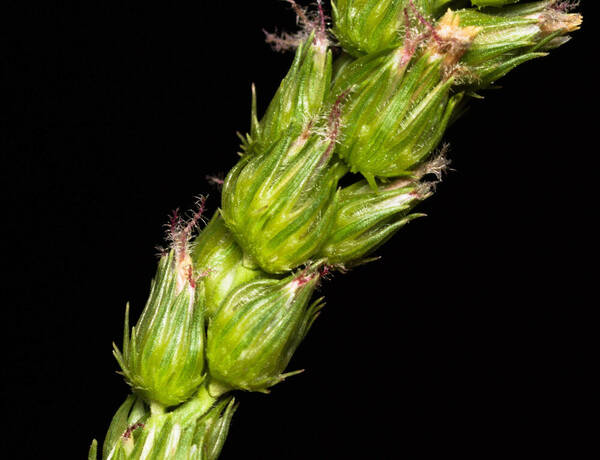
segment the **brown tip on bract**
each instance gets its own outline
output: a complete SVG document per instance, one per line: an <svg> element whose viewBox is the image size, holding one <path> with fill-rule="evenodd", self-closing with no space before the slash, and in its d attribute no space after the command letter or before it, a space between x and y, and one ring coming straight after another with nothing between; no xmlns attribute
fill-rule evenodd
<svg viewBox="0 0 600 460"><path fill-rule="evenodd" d="M404 9L405 32L404 44L399 55L399 66L403 67L408 64L419 47L425 44L432 59L443 58L445 77L449 76L457 71L457 64L460 59L469 48L474 39L481 29L473 26L460 27L460 17L456 13L449 9L436 25L426 17L414 4L413 0L409 0L408 7ZM411 13L423 31L419 33L417 28L411 27Z"/></svg>
<svg viewBox="0 0 600 460"><path fill-rule="evenodd" d="M469 48L480 31L480 27L471 26L463 27L460 26L460 16L453 11L449 9L439 21L436 27L435 32L434 39L430 41L428 49L432 56L432 58L442 56L445 68L450 68L456 65L460 59Z"/></svg>
<svg viewBox="0 0 600 460"><path fill-rule="evenodd" d="M567 33L573 32L579 29L582 23L582 15L577 13L566 13L573 6L569 4L569 7L560 5L560 3L552 5L542 12L534 15L531 17L538 19L538 23L541 31L545 36L558 32Z"/></svg>
<svg viewBox="0 0 600 460"><path fill-rule="evenodd" d="M206 197L201 196L197 199L195 208L187 219L182 217L177 208L172 214L169 219L167 237L170 244L170 248L174 251L174 268L176 275L176 292L179 293L187 286L192 289L195 289L197 280L194 270L190 254L190 244L194 233L203 219L203 215L206 208Z"/></svg>

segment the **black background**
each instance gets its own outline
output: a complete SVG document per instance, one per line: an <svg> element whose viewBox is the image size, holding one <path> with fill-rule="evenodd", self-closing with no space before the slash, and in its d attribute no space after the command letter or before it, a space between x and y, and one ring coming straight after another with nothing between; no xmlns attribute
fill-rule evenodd
<svg viewBox="0 0 600 460"><path fill-rule="evenodd" d="M593 195L598 172L591 166L598 149L590 141L598 121L590 82L595 78L592 13L586 1L587 23L571 42L546 58L525 64L502 81L503 90L488 92L447 134L454 169L421 209L431 216L408 225L382 250L383 260L334 277L321 286L329 304L290 365L307 371L274 388L270 395L242 394L222 459L430 458L442 455L474 458L562 451L573 454L593 431L580 418L592 408L587 388L591 376L589 316L598 303L586 295L596 276L591 218L597 214ZM294 30L294 15L282 1L253 2L85 2L21 6L3 13L3 38L2 177L4 267L2 321L2 399L8 427L3 430L3 448L17 447L15 458L84 458L92 437L102 438L114 412L128 393L110 351L113 339L120 344L125 301L131 301L134 316L143 308L168 212L193 206L194 196L208 193L210 209L217 209L219 191L205 181L206 174L225 174L235 162L239 143L234 132L248 129L251 81L257 83L260 109L264 109L291 61L291 55L276 54L265 44L262 29Z"/></svg>

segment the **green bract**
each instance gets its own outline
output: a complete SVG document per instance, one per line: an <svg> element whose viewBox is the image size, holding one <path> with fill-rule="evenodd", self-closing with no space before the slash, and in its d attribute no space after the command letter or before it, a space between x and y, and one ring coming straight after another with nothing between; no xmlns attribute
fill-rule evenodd
<svg viewBox="0 0 600 460"><path fill-rule="evenodd" d="M404 22L403 10L408 3L408 0L338 0L332 3L332 12L335 26L333 31L340 44L345 51L355 56L360 56L397 46L402 42L401 32Z"/></svg>
<svg viewBox="0 0 600 460"><path fill-rule="evenodd" d="M205 296L205 311L208 318L212 317L228 293L240 285L260 277L269 277L263 271L246 267L243 263L243 252L234 239L233 235L227 228L220 212L216 212L209 223L193 243L191 256L195 267L204 274L203 281Z"/></svg>
<svg viewBox="0 0 600 460"><path fill-rule="evenodd" d="M420 9L423 13L428 15L437 16L442 13L448 8L458 8L462 7L469 6L469 0L415 0L414 4L420 7Z"/></svg>
<svg viewBox="0 0 600 460"><path fill-rule="evenodd" d="M338 0L332 3L332 14L334 21L333 33L344 50L353 56L358 57L403 45L409 29L413 28L415 20L409 19L416 16L416 22L422 25L427 22L433 24L434 18L440 15L446 8L464 7L469 5L468 0Z"/></svg>
<svg viewBox="0 0 600 460"><path fill-rule="evenodd" d="M208 327L208 338L207 357L210 377L230 388L254 391L264 391L285 378L282 374L296 349L307 332L322 304L320 299L309 305L309 301L319 278L318 272L304 272L281 281L269 280L262 280L249 283L237 289L226 299Z"/></svg>
<svg viewBox="0 0 600 460"><path fill-rule="evenodd" d="M331 81L331 53L328 49L328 42L321 34L314 31L307 40L299 45L292 65L287 75L282 81L265 114L259 124L256 111L256 94L253 86L251 125L251 132L243 141L244 150L248 153L261 152L278 139L292 126L301 127L306 126L320 111Z"/></svg>
<svg viewBox="0 0 600 460"><path fill-rule="evenodd" d="M361 181L342 189L339 195L339 203L333 229L321 253L324 258L331 264L346 264L358 261L369 254L386 241L398 230L410 221L425 214L409 214L409 210L431 195L428 186L402 179L391 183L378 186L376 193L366 181Z"/></svg>
<svg viewBox="0 0 600 460"><path fill-rule="evenodd" d="M535 58L546 55L543 51L558 47L568 41L566 34L575 30L579 27L581 20L580 15L564 13L553 8L554 1L546 1L525 4L500 10L489 10L484 13L473 9L458 10L454 13L460 18L461 26L477 27L480 31L462 59L472 77L469 85L477 88L486 87L522 63Z"/></svg>
<svg viewBox="0 0 600 460"><path fill-rule="evenodd" d="M118 451L125 447L124 445L133 443L133 440L139 436L139 430L150 415L148 409L141 399L131 394L117 411L111 423L104 441L102 452L102 459L119 458Z"/></svg>
<svg viewBox="0 0 600 460"><path fill-rule="evenodd" d="M471 0L471 2L474 6L483 7L491 6L492 7L500 7L511 4L517 3L520 0Z"/></svg>
<svg viewBox="0 0 600 460"><path fill-rule="evenodd" d="M226 439L232 417L236 409L234 398L230 397L225 397L215 404L208 413L198 420L195 427L192 447L190 454L191 459L197 458L203 460L216 460L218 457Z"/></svg>
<svg viewBox="0 0 600 460"><path fill-rule="evenodd" d="M264 153L244 156L228 175L224 183L222 202L222 215L245 254L265 271L271 273L284 273L306 262L318 252L331 227L335 210L335 197L338 179L346 170L341 163L331 163L334 140L321 133L292 128Z"/></svg>
<svg viewBox="0 0 600 460"><path fill-rule="evenodd" d="M376 188L375 177L391 177L409 174L411 170L425 160L438 144L461 94L450 95L453 78L443 79L443 56L426 53L412 60L403 47L358 59L345 67L336 81L333 94L339 95L344 91L351 91L343 107L341 121L343 142L336 150L353 172L359 172Z"/></svg>
<svg viewBox="0 0 600 460"><path fill-rule="evenodd" d="M189 409L198 409L184 406L182 412L161 413L152 415L143 406L138 399L137 403L132 397L128 398L117 412L109 429L103 451L103 460L141 460L146 459L169 460L216 460L221 450L226 437L231 419L235 410L234 400L230 397L225 397L216 402L205 392L199 397L205 401L206 413L200 416L189 416Z"/></svg>
<svg viewBox="0 0 600 460"><path fill-rule="evenodd" d="M123 374L135 392L148 400L164 406L176 405L188 399L203 379L204 359L203 305L202 284L195 287L193 281L188 280L188 266L175 261L175 250L161 258L155 279L152 283L150 296L145 308L136 326L129 332L129 307L127 305L122 354L116 346L114 353L122 369Z"/></svg>

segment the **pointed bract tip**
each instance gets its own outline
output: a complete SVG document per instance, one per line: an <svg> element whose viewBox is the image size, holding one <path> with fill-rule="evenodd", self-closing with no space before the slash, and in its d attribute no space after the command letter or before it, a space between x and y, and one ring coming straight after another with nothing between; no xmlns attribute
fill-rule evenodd
<svg viewBox="0 0 600 460"><path fill-rule="evenodd" d="M92 444L91 442L90 448L88 454L88 460L97 460L97 456L98 444L96 439L93 439Z"/></svg>

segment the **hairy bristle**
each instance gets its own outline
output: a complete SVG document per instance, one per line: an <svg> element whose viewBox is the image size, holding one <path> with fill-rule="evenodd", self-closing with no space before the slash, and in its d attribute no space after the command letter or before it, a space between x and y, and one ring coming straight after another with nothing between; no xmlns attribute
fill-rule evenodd
<svg viewBox="0 0 600 460"><path fill-rule="evenodd" d="M336 268L332 265L328 264L325 264L319 268L319 275L321 279L328 280L332 278L333 276L333 270Z"/></svg>
<svg viewBox="0 0 600 460"><path fill-rule="evenodd" d="M440 38L437 34L437 32L432 22L426 19L425 17L414 4L413 0L409 0L409 5L414 15L421 24L428 30L430 34L436 41L441 42Z"/></svg>
<svg viewBox="0 0 600 460"><path fill-rule="evenodd" d="M205 178L210 185L218 186L216 187L220 188L224 183L223 175L219 173L220 174L214 175L206 175Z"/></svg>
<svg viewBox="0 0 600 460"><path fill-rule="evenodd" d="M296 49L308 36L304 32L300 32L295 34L291 34L286 32L279 34L277 32L273 33L263 30L265 34L265 39L266 43L270 45L273 50L277 52L284 52Z"/></svg>
<svg viewBox="0 0 600 460"><path fill-rule="evenodd" d="M436 30L432 23L421 13L411 0L408 7L404 8L403 12L404 20L404 43L401 52L399 63L400 68L406 66L410 61L420 46L424 44L426 40L432 36L437 40L438 39ZM411 19L411 16L417 19L415 25ZM422 29L424 25L425 30Z"/></svg>
<svg viewBox="0 0 600 460"><path fill-rule="evenodd" d="M449 170L450 161L447 156L449 149L449 144L445 143L441 147L439 151L434 158L427 162L420 168L421 176L422 177L429 174L433 174L439 182L441 180L444 174Z"/></svg>
<svg viewBox="0 0 600 460"><path fill-rule="evenodd" d="M317 13L312 13L298 5L294 0L286 0L291 6L296 15L296 21L301 30L293 34L287 32L277 33L277 31L273 33L263 30L265 34L265 41L270 44L273 50L277 52L283 52L295 49L309 37L314 32L314 44L325 49L329 46L329 41L327 29L327 22L329 18L325 15L321 0L317 0Z"/></svg>
<svg viewBox="0 0 600 460"><path fill-rule="evenodd" d="M200 222L204 222L204 214L206 207L206 196L199 196L196 201L194 208L187 217L183 217L178 209L174 210L169 217L169 221L167 225L166 239L169 243L169 247L175 252L176 261L180 261L184 259L189 252L191 240L195 231L198 227Z"/></svg>
<svg viewBox="0 0 600 460"><path fill-rule="evenodd" d="M567 12L571 11L575 9L580 6L580 1L556 0L551 6L551 8L555 9L555 10L563 12Z"/></svg>
<svg viewBox="0 0 600 460"><path fill-rule="evenodd" d="M144 423L142 423L138 422L128 427L122 435L123 438L127 439L131 437L133 431L139 428L143 428L145 427Z"/></svg>
<svg viewBox="0 0 600 460"><path fill-rule="evenodd" d="M287 1L290 5L296 14L297 20L298 25L304 27L310 24L310 21L306 10L298 5L294 0L287 0Z"/></svg>
<svg viewBox="0 0 600 460"><path fill-rule="evenodd" d="M449 144L443 144L438 153L430 160L422 165L414 171L413 178L413 184L416 186L414 194L421 199L425 198L435 191L436 186L441 182L445 173L449 170L450 160L446 157L449 150ZM424 180L428 176L434 176L436 180Z"/></svg>
<svg viewBox="0 0 600 460"><path fill-rule="evenodd" d="M322 0L317 0L318 13L320 22L320 30L324 32L328 29L327 28L326 23L329 18L325 15L322 3Z"/></svg>
<svg viewBox="0 0 600 460"><path fill-rule="evenodd" d="M300 272L292 281L291 284L292 288L298 288L310 282L321 275L319 271L312 271L307 267Z"/></svg>
<svg viewBox="0 0 600 460"><path fill-rule="evenodd" d="M327 130L325 134L326 139L330 142L324 154L324 158L329 158L336 144L339 140L340 135L342 108L343 104L350 93L352 88L348 88L338 95L331 108L327 117Z"/></svg>

